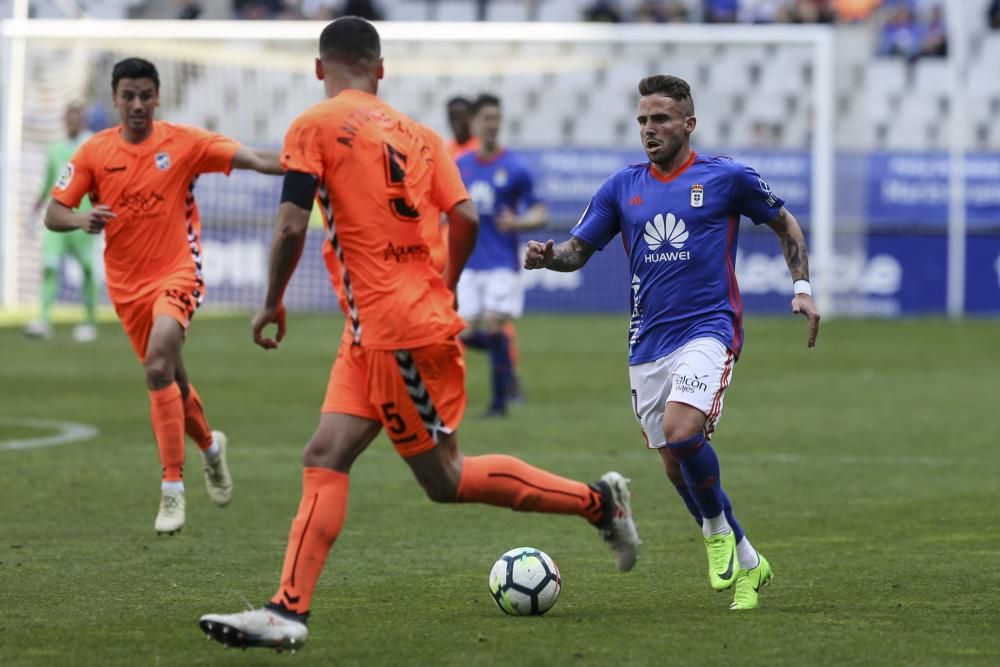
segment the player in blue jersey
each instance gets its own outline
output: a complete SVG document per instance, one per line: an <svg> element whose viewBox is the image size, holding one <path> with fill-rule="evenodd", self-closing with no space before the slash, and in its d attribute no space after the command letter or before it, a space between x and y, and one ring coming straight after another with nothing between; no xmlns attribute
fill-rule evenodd
<svg viewBox="0 0 1000 667"><path fill-rule="evenodd" d="M689 85L677 77L657 75L641 80L637 121L649 162L628 166L610 177L597 192L565 243L528 241L525 268L578 271L592 255L620 233L630 262L632 306L629 336L629 368L633 408L649 446L659 451L668 475L694 518L701 524L708 554L710 585L720 591L736 585L732 609L757 608L759 588L769 582L773 574L767 560L754 550L737 520L721 483L718 457L708 440L720 420L723 402L743 340L742 309L735 271L739 219L742 214L757 224L767 224L777 234L793 281L792 311L807 317L807 345L814 347L821 319L811 297L807 254L802 228L756 171L727 157L695 154L689 143L696 124Z"/></svg>
<svg viewBox="0 0 1000 667"><path fill-rule="evenodd" d="M524 296L521 282L518 232L541 228L546 224L548 215L545 205L535 196L533 176L518 156L500 145L498 141L502 117L500 100L493 95L482 94L472 104L472 128L480 146L458 158L457 162L463 180L478 211L480 223L476 245L458 284L457 295L460 315L470 324L462 339L467 346L486 350L489 354L491 370L491 402L485 414L489 416L505 416L515 377L512 368L509 322L521 316Z"/></svg>

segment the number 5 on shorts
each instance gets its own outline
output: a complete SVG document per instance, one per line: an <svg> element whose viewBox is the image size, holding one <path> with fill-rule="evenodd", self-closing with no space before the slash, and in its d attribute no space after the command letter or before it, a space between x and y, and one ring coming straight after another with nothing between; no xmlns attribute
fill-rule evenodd
<svg viewBox="0 0 1000 667"><path fill-rule="evenodd" d="M395 435L400 435L406 431L406 425L404 420L400 414L394 411L396 406L394 402L381 403L381 407L384 418L384 425L389 432Z"/></svg>

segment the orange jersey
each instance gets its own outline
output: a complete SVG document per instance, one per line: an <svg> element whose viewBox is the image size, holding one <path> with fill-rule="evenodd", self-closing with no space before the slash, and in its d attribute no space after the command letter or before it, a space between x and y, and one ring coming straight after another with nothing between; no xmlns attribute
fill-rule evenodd
<svg viewBox="0 0 1000 667"><path fill-rule="evenodd" d="M428 142L435 151L433 155L435 170L435 189L437 194L434 199L447 201L453 199L451 193L458 193L466 191L460 172L450 154L450 150L445 144L443 139L427 126L422 126L428 137ZM423 222L425 239L429 243L433 267L442 274L447 264L448 254L447 221L442 221L440 213L445 213L450 209L445 209L436 216L429 215ZM455 200L455 204L468 197Z"/></svg>
<svg viewBox="0 0 1000 667"><path fill-rule="evenodd" d="M426 230L439 219L440 214L470 196L459 178L447 183L441 179L439 137L374 96L358 90L347 90L310 108L294 121L286 136L282 159L283 169L316 175L319 179L318 199L328 234L322 252L346 319L346 334L353 343L376 349L410 349L443 340L458 333L465 325L453 308L454 298L433 264Z"/></svg>
<svg viewBox="0 0 1000 667"><path fill-rule="evenodd" d="M195 181L202 172L230 172L232 160L240 145L231 139L193 127L154 121L153 133L140 144L130 144L120 137L120 127L110 128L95 135L81 146L52 190L52 198L66 206L75 209L84 195L89 195L92 204L108 205L116 215L105 227L106 250L104 255L109 295L115 304L137 300L171 279L194 279L198 286L193 295L200 302L203 295L201 268L200 218L193 194Z"/></svg>
<svg viewBox="0 0 1000 667"><path fill-rule="evenodd" d="M477 150L480 145L479 137L472 137L463 143L459 143L454 139L448 142L447 147L448 152L452 159L456 160L467 152Z"/></svg>

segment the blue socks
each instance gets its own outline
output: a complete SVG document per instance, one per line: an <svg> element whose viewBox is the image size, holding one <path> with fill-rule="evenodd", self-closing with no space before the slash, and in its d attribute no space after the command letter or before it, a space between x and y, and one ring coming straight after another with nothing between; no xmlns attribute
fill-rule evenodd
<svg viewBox="0 0 1000 667"><path fill-rule="evenodd" d="M511 380L512 368L510 359L509 340L507 336L502 333L488 334L484 335L491 364L491 379L492 399L490 407L491 410L505 411L509 384Z"/></svg>
<svg viewBox="0 0 1000 667"><path fill-rule="evenodd" d="M711 486L717 489L719 502L737 542L743 541L745 533L741 526L735 518L731 502L727 494L722 488L719 479L719 465L717 456L709 443L700 435L678 443L668 443L667 445L679 462L685 479L689 483L675 488L688 510L699 525L703 524L704 516L717 517L718 511L713 514L703 514L702 508L691 489L689 480L701 471L709 477L714 478L714 482ZM684 464L692 459L695 461L695 470L689 473ZM711 496L710 503L715 501L715 492L699 494ZM708 458L696 458L706 456L699 451L708 449Z"/></svg>
<svg viewBox="0 0 1000 667"><path fill-rule="evenodd" d="M487 349L488 345L487 340L487 335L481 331L477 330L464 334L461 336L461 340L464 345L471 348L483 350Z"/></svg>
<svg viewBox="0 0 1000 667"><path fill-rule="evenodd" d="M687 508L689 512L700 526L703 522L703 518L700 510L693 498L689 488L685 485L675 485L675 489Z"/></svg>
<svg viewBox="0 0 1000 667"><path fill-rule="evenodd" d="M666 445L679 463L689 493L701 516L707 518L713 518L723 513L725 509L724 497L720 481L720 468L718 458L714 450L702 434L700 433L685 440L677 442L668 442Z"/></svg>
<svg viewBox="0 0 1000 667"><path fill-rule="evenodd" d="M724 511L728 522L734 534L736 542L738 543L742 541L745 535L744 531L734 516L730 499L723 489L722 491L720 484L720 491L722 496Z"/></svg>

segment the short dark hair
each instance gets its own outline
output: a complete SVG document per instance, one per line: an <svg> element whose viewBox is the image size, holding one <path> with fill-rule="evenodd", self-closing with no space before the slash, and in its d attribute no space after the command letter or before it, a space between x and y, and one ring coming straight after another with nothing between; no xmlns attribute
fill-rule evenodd
<svg viewBox="0 0 1000 667"><path fill-rule="evenodd" d="M357 16L343 16L329 23L320 34L319 49L320 58L324 60L329 59L349 65L361 64L374 66L381 56L380 37L375 27L369 21Z"/></svg>
<svg viewBox="0 0 1000 667"><path fill-rule="evenodd" d="M153 81L156 90L159 91L160 83L158 72L155 66L150 62L141 58L137 58L133 57L122 60L115 64L112 73L112 92L116 93L118 82L122 79L149 79Z"/></svg>
<svg viewBox="0 0 1000 667"><path fill-rule="evenodd" d="M686 81L678 77L670 75L653 75L642 79L638 85L638 90L641 96L659 94L673 99L680 104L687 102L689 116L694 114L694 105L690 87Z"/></svg>
<svg viewBox="0 0 1000 667"><path fill-rule="evenodd" d="M472 102L466 97L459 95L450 98L447 102L446 107L449 108L461 105L461 106L470 107L472 106Z"/></svg>
<svg viewBox="0 0 1000 667"><path fill-rule="evenodd" d="M488 93L482 93L472 102L471 109L472 115L476 115L485 107L490 106L501 107L501 102L498 96Z"/></svg>

